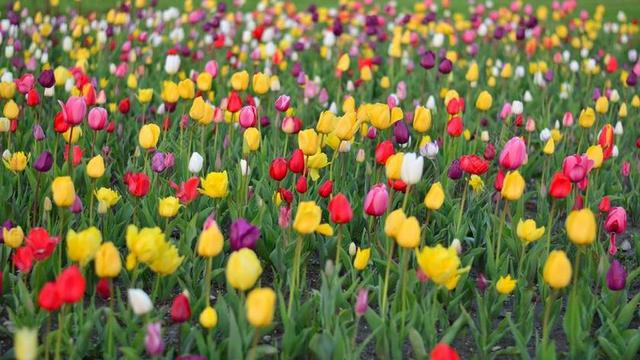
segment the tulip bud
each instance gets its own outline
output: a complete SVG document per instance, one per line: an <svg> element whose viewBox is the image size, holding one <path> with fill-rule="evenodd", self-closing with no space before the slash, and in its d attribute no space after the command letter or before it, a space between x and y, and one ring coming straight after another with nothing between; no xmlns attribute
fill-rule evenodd
<svg viewBox="0 0 640 360"><path fill-rule="evenodd" d="M189 172L195 174L199 173L202 169L204 160L202 156L197 152L193 152L191 156L188 164L188 168Z"/></svg>
<svg viewBox="0 0 640 360"><path fill-rule="evenodd" d="M618 291L622 290L626 287L626 283L627 273L623 266L618 260L614 259L606 275L606 283L608 288L613 291Z"/></svg>

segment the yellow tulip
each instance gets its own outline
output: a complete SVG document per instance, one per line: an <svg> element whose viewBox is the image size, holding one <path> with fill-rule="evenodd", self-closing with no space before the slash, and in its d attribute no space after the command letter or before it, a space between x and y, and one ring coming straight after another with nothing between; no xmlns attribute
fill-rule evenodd
<svg viewBox="0 0 640 360"><path fill-rule="evenodd" d="M234 252L230 256L225 270L227 282L234 288L241 291L245 291L253 287L255 283L263 271L259 260L254 251L248 248L243 248Z"/></svg>
<svg viewBox="0 0 640 360"><path fill-rule="evenodd" d="M162 217L167 218L174 217L177 213L179 209L180 205L179 199L173 196L169 196L159 200L158 210L158 214Z"/></svg>
<svg viewBox="0 0 640 360"><path fill-rule="evenodd" d="M91 159L87 164L86 169L86 174L90 177L95 179L102 177L105 171L105 166L103 157L101 155L97 155Z"/></svg>
<svg viewBox="0 0 640 360"><path fill-rule="evenodd" d="M543 149L543 153L547 155L552 155L555 151L555 143L553 139L554 138L549 138L545 145Z"/></svg>
<svg viewBox="0 0 640 360"><path fill-rule="evenodd" d="M215 327L217 325L218 319L217 313L215 309L211 306L207 306L201 313L199 316L199 322L202 327L206 329L210 329Z"/></svg>
<svg viewBox="0 0 640 360"><path fill-rule="evenodd" d="M99 202L99 210L102 205L105 210L113 206L118 202L120 198L119 194L115 191L108 188L102 187L94 191L94 195Z"/></svg>
<svg viewBox="0 0 640 360"><path fill-rule="evenodd" d="M545 226L538 228L536 222L532 219L528 219L523 222L521 218L517 225L517 235L520 240L526 245L532 242L536 241L542 237L545 231Z"/></svg>
<svg viewBox="0 0 640 360"><path fill-rule="evenodd" d="M148 88L146 89L139 89L138 92L138 99L141 104L145 104L149 103L152 99L153 95L153 90L152 88Z"/></svg>
<svg viewBox="0 0 640 360"><path fill-rule="evenodd" d="M588 208L584 208L580 210L574 210L570 212L565 221L565 228L570 241L577 245L590 245L595 239L597 231L597 225L595 217L592 211Z"/></svg>
<svg viewBox="0 0 640 360"><path fill-rule="evenodd" d="M11 248L17 248L21 246L23 242L24 238L24 232L20 226L17 226L10 229L3 227L3 237L5 245Z"/></svg>
<svg viewBox="0 0 640 360"><path fill-rule="evenodd" d="M139 144L143 149L151 149L156 147L159 139L160 133L160 127L155 124L147 124L142 126L140 130L138 138Z"/></svg>
<svg viewBox="0 0 640 360"><path fill-rule="evenodd" d="M232 88L237 91L243 91L247 89L249 80L249 75L247 71L240 71L242 72L237 72L232 75L230 80Z"/></svg>
<svg viewBox="0 0 640 360"><path fill-rule="evenodd" d="M206 178L201 178L201 183L202 189L198 190L202 193L212 198L220 198L225 197L228 193L228 175L226 170L222 172L212 172L207 174Z"/></svg>
<svg viewBox="0 0 640 360"><path fill-rule="evenodd" d="M595 112L593 108L589 107L586 107L588 108L582 110L579 116L578 122L580 126L584 128L588 128L592 127L595 121Z"/></svg>
<svg viewBox="0 0 640 360"><path fill-rule="evenodd" d="M357 130L357 118L355 112L349 112L344 115L338 118L335 126L334 133L338 139L343 140L351 140Z"/></svg>
<svg viewBox="0 0 640 360"><path fill-rule="evenodd" d="M76 127L71 127L66 131L63 134L64 141L71 144L76 144L83 133L82 128L79 126L74 126Z"/></svg>
<svg viewBox="0 0 640 360"><path fill-rule="evenodd" d="M354 259L353 265L356 270L364 270L368 264L371 253L371 249L369 248L364 249L358 248Z"/></svg>
<svg viewBox="0 0 640 360"><path fill-rule="evenodd" d="M320 224L321 220L321 208L313 201L304 201L299 203L293 225L294 230L300 234L304 235L313 233L317 229Z"/></svg>
<svg viewBox="0 0 640 360"><path fill-rule="evenodd" d="M101 278L113 278L118 276L122 267L122 263L119 252L115 245L111 242L105 242L100 247L96 253L95 258L95 271L97 276Z"/></svg>
<svg viewBox="0 0 640 360"><path fill-rule="evenodd" d="M19 152L12 153L8 160L3 158L3 162L6 168L10 170L15 173L24 171L27 165L28 159L30 157L20 150Z"/></svg>
<svg viewBox="0 0 640 360"><path fill-rule="evenodd" d="M348 70L350 66L350 58L348 54L346 53L339 58L339 59L336 67L339 71L344 72Z"/></svg>
<svg viewBox="0 0 640 360"><path fill-rule="evenodd" d="M440 209L444 202L445 198L445 194L442 186L440 182L435 182L437 183L432 184L424 199L424 206L431 210L436 210Z"/></svg>
<svg viewBox="0 0 640 360"><path fill-rule="evenodd" d="M469 82L477 82L479 77L479 68L477 63L473 62L469 67L465 76L465 79Z"/></svg>
<svg viewBox="0 0 640 360"><path fill-rule="evenodd" d="M196 82L198 90L203 91L208 91L211 89L213 77L207 72L203 72L198 75Z"/></svg>
<svg viewBox="0 0 640 360"><path fill-rule="evenodd" d="M420 225L416 217L412 216L405 219L402 223L398 232L396 236L396 241L400 247L408 249L415 248L420 244L420 238L421 232Z"/></svg>
<svg viewBox="0 0 640 360"><path fill-rule="evenodd" d="M54 203L59 207L68 207L72 205L75 200L76 195L73 183L71 177L67 176L57 177L53 180L51 187L52 189Z"/></svg>
<svg viewBox="0 0 640 360"><path fill-rule="evenodd" d="M316 125L316 130L320 133L325 134L325 135L330 133L334 130L337 120L336 116L330 111L323 111L320 115L319 119Z"/></svg>
<svg viewBox="0 0 640 360"><path fill-rule="evenodd" d="M404 157L404 153L398 152L388 157L388 158L385 164L385 173L387 178L393 180L397 180L401 178L401 173L402 165Z"/></svg>
<svg viewBox="0 0 640 360"><path fill-rule="evenodd" d="M598 169L596 168L600 168L602 164L604 159L604 155L602 147L599 145L594 145L592 146L591 146L587 149L586 154L589 159L593 161L593 168Z"/></svg>
<svg viewBox="0 0 640 360"><path fill-rule="evenodd" d="M148 264L150 269L159 275L170 275L174 273L182 262L185 257L179 256L176 246L165 241L158 246L158 255L152 262Z"/></svg>
<svg viewBox="0 0 640 360"><path fill-rule="evenodd" d="M596 112L603 114L607 112L609 107L609 103L608 99L604 96L600 96L596 101L595 108Z"/></svg>
<svg viewBox="0 0 640 360"><path fill-rule="evenodd" d="M434 247L424 247L420 252L416 251L416 256L418 264L423 272L437 285L444 286L450 290L456 287L461 272L466 270L459 269L460 265L460 261L455 248L451 247L446 248L439 244Z"/></svg>
<svg viewBox="0 0 640 360"><path fill-rule="evenodd" d="M68 232L66 237L67 247L67 256L73 261L78 261L82 267L94 258L102 242L102 234L97 228L93 226L77 233L71 229Z"/></svg>
<svg viewBox="0 0 640 360"><path fill-rule="evenodd" d="M406 215L402 209L396 209L390 213L385 220L384 230L386 235L394 239L398 234L401 226L406 219Z"/></svg>
<svg viewBox="0 0 640 360"><path fill-rule="evenodd" d="M486 111L490 109L492 104L492 97L490 93L485 90L480 93L477 98L475 105L477 109L482 111Z"/></svg>
<svg viewBox="0 0 640 360"><path fill-rule="evenodd" d="M160 246L161 248L166 241L163 232L159 227L138 229L136 225L128 225L126 232L126 244L130 254L134 256L134 260L146 263L151 263L156 260L161 251ZM127 263L131 260L127 259Z"/></svg>
<svg viewBox="0 0 640 360"><path fill-rule="evenodd" d="M474 192L474 193L478 193L482 191L484 188L484 182L480 176L474 174L472 175L471 175L469 180L469 184L472 188Z"/></svg>
<svg viewBox="0 0 640 360"><path fill-rule="evenodd" d="M195 95L195 86L192 80L187 78L179 82L178 87L178 92L181 99L188 100L193 99Z"/></svg>
<svg viewBox="0 0 640 360"><path fill-rule="evenodd" d="M501 276L496 284L496 289L499 293L504 295L509 294L514 290L517 282L517 280L513 279L509 273L505 278L505 276Z"/></svg>
<svg viewBox="0 0 640 360"><path fill-rule="evenodd" d="M163 81L163 88L161 92L161 97L164 102L171 104L175 104L179 99L180 94L179 93L178 84L172 81Z"/></svg>
<svg viewBox="0 0 640 360"><path fill-rule="evenodd" d="M524 179L517 169L516 171L508 172L504 179L502 188L501 192L502 198L506 200L513 201L520 199L524 191L525 187L525 183Z"/></svg>
<svg viewBox="0 0 640 360"><path fill-rule="evenodd" d="M260 145L261 137L260 131L257 128L253 127L251 127L245 130L243 135L244 143L246 144L249 151L257 151Z"/></svg>
<svg viewBox="0 0 640 360"><path fill-rule="evenodd" d="M13 100L14 99L10 99L9 101L5 103L3 110L3 114L5 118L12 119L17 119L19 114L20 110L18 106Z"/></svg>
<svg viewBox="0 0 640 360"><path fill-rule="evenodd" d="M207 228L202 231L198 239L196 251L197 251L198 256L207 257L214 257L218 255L222 251L224 243L224 239L222 234L217 224L213 223L208 226Z"/></svg>
<svg viewBox="0 0 640 360"><path fill-rule="evenodd" d="M189 111L189 115L192 119L197 120L204 118L205 112L205 107L207 106L204 100L200 95L193 100L192 105Z"/></svg>
<svg viewBox="0 0 640 360"><path fill-rule="evenodd" d="M418 106L415 110L413 120L413 127L417 132L422 133L428 131L431 127L432 119L430 110L422 106Z"/></svg>
<svg viewBox="0 0 640 360"><path fill-rule="evenodd" d="M265 94L269 91L270 85L270 77L260 72L259 72L255 74L254 73L252 80L252 86L253 90L257 95L261 95Z"/></svg>
<svg viewBox="0 0 640 360"><path fill-rule="evenodd" d="M249 293L246 300L246 316L249 323L256 328L262 328L271 325L273 319L276 303L276 293L270 288L256 288Z"/></svg>
<svg viewBox="0 0 640 360"><path fill-rule="evenodd" d="M561 250L554 250L549 255L543 267L543 277L545 282L553 289L561 289L565 287L570 283L572 274L572 266L565 252Z"/></svg>
<svg viewBox="0 0 640 360"><path fill-rule="evenodd" d="M14 337L14 355L17 360L34 360L38 358L38 330L36 329L21 328L16 331Z"/></svg>
<svg viewBox="0 0 640 360"><path fill-rule="evenodd" d="M307 129L299 132L298 135L298 142L299 148L303 151L304 155L310 156L316 154L319 148L319 137L314 129Z"/></svg>

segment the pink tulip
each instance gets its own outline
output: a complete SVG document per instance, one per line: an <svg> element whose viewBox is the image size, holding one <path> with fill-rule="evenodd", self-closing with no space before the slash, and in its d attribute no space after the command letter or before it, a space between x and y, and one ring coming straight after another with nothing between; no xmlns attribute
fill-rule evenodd
<svg viewBox="0 0 640 360"><path fill-rule="evenodd" d="M86 103L84 97L76 96L71 96L64 105L60 100L59 102L62 108L62 112L64 120L69 124L75 126L81 124L86 114Z"/></svg>
<svg viewBox="0 0 640 360"><path fill-rule="evenodd" d="M381 216L386 212L388 204L388 193L385 184L375 184L368 193L365 198L364 205L364 210L366 214L373 216Z"/></svg>
<svg viewBox="0 0 640 360"><path fill-rule="evenodd" d="M527 132L531 132L535 131L536 127L536 125L535 121L532 117L528 117L525 125L525 129Z"/></svg>
<svg viewBox="0 0 640 360"><path fill-rule="evenodd" d="M215 60L211 60L207 62L205 66L205 71L208 72L214 79L217 75L218 71L218 65L216 61Z"/></svg>
<svg viewBox="0 0 640 360"><path fill-rule="evenodd" d="M124 62L121 62L116 68L115 72L115 76L119 78L124 78L128 71L128 64Z"/></svg>
<svg viewBox="0 0 640 360"><path fill-rule="evenodd" d="M508 102L504 104L500 113L500 118L504 120L505 119L511 115L511 104Z"/></svg>
<svg viewBox="0 0 640 360"><path fill-rule="evenodd" d="M616 234L621 234L626 231L627 223L627 215L625 209L621 207L613 207L609 212L604 224L605 230L611 234L610 239L609 253L614 256L617 251L616 242Z"/></svg>
<svg viewBox="0 0 640 360"><path fill-rule="evenodd" d="M563 116L563 118L562 122L564 127L568 127L573 125L574 121L574 118L572 113L570 112L565 112Z"/></svg>
<svg viewBox="0 0 640 360"><path fill-rule="evenodd" d="M245 106L240 110L239 117L239 123L243 128L247 128L255 126L257 122L257 114L255 106L248 105L250 106Z"/></svg>
<svg viewBox="0 0 640 360"><path fill-rule="evenodd" d="M502 167L507 170L514 170L520 167L527 159L526 145L522 139L518 137L513 137L506 143L499 157L499 162Z"/></svg>
<svg viewBox="0 0 640 360"><path fill-rule="evenodd" d="M566 157L563 162L563 172L573 183L577 183L581 182L585 179L595 163L585 155L576 155L578 154Z"/></svg>
<svg viewBox="0 0 640 360"><path fill-rule="evenodd" d="M107 120L107 111L103 108L99 107L95 107L90 110L88 116L88 124L90 128L97 131L102 130L106 126Z"/></svg>
<svg viewBox="0 0 640 360"><path fill-rule="evenodd" d="M35 83L35 77L31 74L25 74L20 77L20 78L15 80L15 83L17 87L17 89L20 93L25 94L30 91L33 87Z"/></svg>
<svg viewBox="0 0 640 360"><path fill-rule="evenodd" d="M286 95L281 95L276 99L275 104L275 108L280 112L285 112L289 109L291 100L290 96Z"/></svg>
<svg viewBox="0 0 640 360"><path fill-rule="evenodd" d="M624 161L621 166L621 175L624 177L628 177L630 173L630 164L628 161Z"/></svg>

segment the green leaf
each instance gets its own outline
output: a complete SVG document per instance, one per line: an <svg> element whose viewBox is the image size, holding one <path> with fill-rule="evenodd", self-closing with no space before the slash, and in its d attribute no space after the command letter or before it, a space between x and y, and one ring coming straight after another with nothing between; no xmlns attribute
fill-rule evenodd
<svg viewBox="0 0 640 360"><path fill-rule="evenodd" d="M417 359L427 359L428 354L425 348L423 340L420 334L413 327L409 329L409 340L411 344L414 354Z"/></svg>
<svg viewBox="0 0 640 360"><path fill-rule="evenodd" d="M333 354L335 347L334 341L331 337L324 333L320 333L314 335L311 339L309 346L310 350L314 353L317 358L321 360L329 360L333 359Z"/></svg>

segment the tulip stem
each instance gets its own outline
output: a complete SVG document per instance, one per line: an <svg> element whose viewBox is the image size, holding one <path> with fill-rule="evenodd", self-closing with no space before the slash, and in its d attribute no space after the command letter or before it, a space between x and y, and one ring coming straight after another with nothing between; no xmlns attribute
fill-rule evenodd
<svg viewBox="0 0 640 360"><path fill-rule="evenodd" d="M69 139L67 151L67 155L68 175L72 177L72 171L73 163L72 159L73 153L72 149L73 145L73 133L74 127L72 126L69 131Z"/></svg>
<svg viewBox="0 0 640 360"><path fill-rule="evenodd" d="M553 198L551 201L552 203L551 210L549 214L548 222L547 227L547 236L546 251L547 257L550 251L551 235L553 228L553 220L555 213L556 206L556 202Z"/></svg>
<svg viewBox="0 0 640 360"><path fill-rule="evenodd" d="M409 184L406 189L403 200L402 208L403 212L406 208L408 202L409 194L411 189L411 185Z"/></svg>
<svg viewBox="0 0 640 360"><path fill-rule="evenodd" d="M580 246L578 246L574 266L573 279L573 283L574 287L573 288L573 292L575 293L577 286L578 282L578 278L579 268L582 252L583 248Z"/></svg>
<svg viewBox="0 0 640 360"><path fill-rule="evenodd" d="M109 283L110 294L109 309L109 314L107 326L107 357L112 359L112 352L113 342L112 335L113 331L114 311L114 302L115 296L113 284L113 281L110 280Z"/></svg>
<svg viewBox="0 0 640 360"><path fill-rule="evenodd" d="M556 294L557 290L553 289L550 295L547 297L547 301L545 307L543 322L543 333L542 344L544 349L546 350L550 328L549 327L549 320L551 311Z"/></svg>
<svg viewBox="0 0 640 360"><path fill-rule="evenodd" d="M401 285L401 329L400 334L401 338L403 337L405 324L405 318L406 286L408 266L408 262L409 258L408 258L407 254L409 250L403 248L401 257L402 269L401 278L402 276Z"/></svg>
<svg viewBox="0 0 640 360"><path fill-rule="evenodd" d="M502 212L500 221L499 226L499 230L497 240L495 259L496 264L497 264L500 256L501 242L506 216L509 211L509 203L508 200L505 204Z"/></svg>
<svg viewBox="0 0 640 360"><path fill-rule="evenodd" d="M342 237L342 226L340 225L338 225L337 230L337 234L336 239L337 237L336 249L336 253L335 262L336 266L338 266L340 259L339 260L340 254L341 245Z"/></svg>
<svg viewBox="0 0 640 360"><path fill-rule="evenodd" d="M210 306L211 276L212 266L212 262L213 258L212 257L208 257L207 261L207 265L205 273L205 294L206 302L207 306Z"/></svg>
<svg viewBox="0 0 640 360"><path fill-rule="evenodd" d="M294 266L292 278L290 284L289 294L288 315L291 316L291 312L296 288L299 275L300 260L303 242L301 236L297 236L294 258Z"/></svg>
<svg viewBox="0 0 640 360"><path fill-rule="evenodd" d="M93 225L93 211L94 197L93 193L95 188L95 184L96 180L92 178L91 182L91 186L89 196L90 196L89 207L89 224L92 225Z"/></svg>
<svg viewBox="0 0 640 360"><path fill-rule="evenodd" d="M394 249L394 244L392 239L388 238L389 247L387 259L383 289L382 304L381 309L383 321L386 321L387 301L387 297L389 277L390 270Z"/></svg>
<svg viewBox="0 0 640 360"><path fill-rule="evenodd" d="M283 157L286 157L287 153L288 143L289 139L289 135L287 133L285 136L285 140L283 148Z"/></svg>
<svg viewBox="0 0 640 360"><path fill-rule="evenodd" d="M64 331L65 319L66 306L63 304L61 308L59 313L58 330L56 342L56 346L54 358L55 360L59 360L61 359L60 352L61 348L63 331Z"/></svg>
<svg viewBox="0 0 640 360"><path fill-rule="evenodd" d="M248 355L248 360L252 360L256 359L256 355L258 342L259 338L259 330L257 327L254 332L251 348Z"/></svg>
<svg viewBox="0 0 640 360"><path fill-rule="evenodd" d="M469 185L468 184L466 180L464 182L464 186L462 198L461 205L456 225L456 229L455 236L458 237L460 236L459 232L461 227L462 215L464 210L467 194L467 189Z"/></svg>

